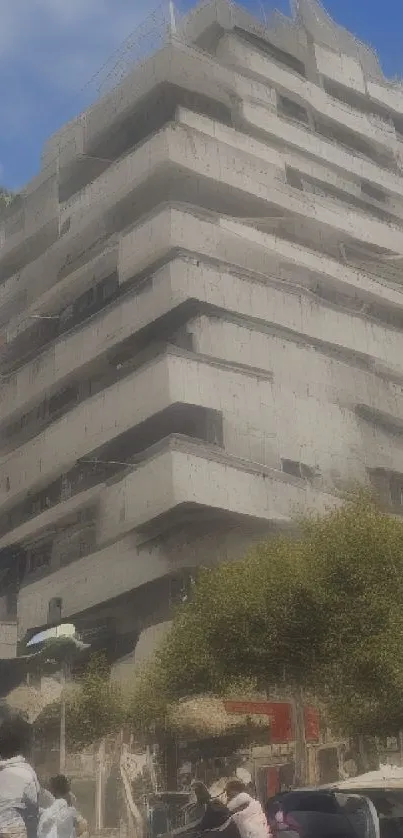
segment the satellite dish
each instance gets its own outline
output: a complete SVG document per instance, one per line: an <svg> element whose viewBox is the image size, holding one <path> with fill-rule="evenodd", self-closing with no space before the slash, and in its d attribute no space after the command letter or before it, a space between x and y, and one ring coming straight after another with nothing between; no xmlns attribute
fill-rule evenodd
<svg viewBox="0 0 403 838"><path fill-rule="evenodd" d="M76 627L72 624L63 624L58 626L44 630L33 636L27 644L27 648L43 644L44 643L49 640L64 638L74 638L76 634Z"/></svg>

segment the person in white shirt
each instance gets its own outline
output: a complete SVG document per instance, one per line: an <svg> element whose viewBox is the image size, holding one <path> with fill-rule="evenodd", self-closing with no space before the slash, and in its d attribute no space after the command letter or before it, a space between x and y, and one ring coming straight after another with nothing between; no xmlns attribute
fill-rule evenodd
<svg viewBox="0 0 403 838"><path fill-rule="evenodd" d="M271 834L267 819L263 809L259 801L252 797L246 790L245 784L239 778L235 778L227 782L225 789L227 800L227 807L230 813L230 819L236 826L239 832L240 838L271 838Z"/></svg>
<svg viewBox="0 0 403 838"><path fill-rule="evenodd" d="M83 836L87 829L87 824L72 804L72 798L69 781L64 775L59 775L51 778L50 783L50 791L53 796L54 800L52 804L42 811L39 821L38 828L38 838L79 838L79 836Z"/></svg>
<svg viewBox="0 0 403 838"><path fill-rule="evenodd" d="M15 716L5 720L0 727L0 834L1 838L36 838L39 813L38 797L39 793L39 783L35 772L27 760L32 745L32 729L28 722L20 716Z"/></svg>

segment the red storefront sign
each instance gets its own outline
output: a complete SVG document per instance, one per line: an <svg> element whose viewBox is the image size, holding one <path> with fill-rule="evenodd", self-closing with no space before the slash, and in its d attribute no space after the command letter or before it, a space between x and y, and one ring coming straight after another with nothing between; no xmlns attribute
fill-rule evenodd
<svg viewBox="0 0 403 838"><path fill-rule="evenodd" d="M292 705L288 703L275 702L225 701L224 704L226 712L230 714L240 714L249 716L258 715L262 716L267 715L270 719L271 740L272 744L284 744L293 741L294 737L293 728L293 718Z"/></svg>
<svg viewBox="0 0 403 838"><path fill-rule="evenodd" d="M304 706L304 713L305 741L308 743L317 743L320 739L320 717L317 708L310 706Z"/></svg>

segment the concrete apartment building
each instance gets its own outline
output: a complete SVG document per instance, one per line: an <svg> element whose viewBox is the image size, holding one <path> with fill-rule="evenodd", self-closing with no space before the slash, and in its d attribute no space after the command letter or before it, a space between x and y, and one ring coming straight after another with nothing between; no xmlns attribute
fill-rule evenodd
<svg viewBox="0 0 403 838"><path fill-rule="evenodd" d="M132 70L121 84L47 142L41 168L0 228L0 317L2 330L0 408L1 469L0 478L1 618L6 634L17 618L19 637L55 618L72 619L84 631L102 630L121 658L138 640L136 659L151 651L196 565L241 554L253 541L290 524L296 510L328 507L351 481L374 482L387 505L399 512L403 503L403 86L386 81L373 53L330 20L314 0L297 0L293 19L275 13L266 27L226 0L210 0L189 13L159 52Z"/></svg>

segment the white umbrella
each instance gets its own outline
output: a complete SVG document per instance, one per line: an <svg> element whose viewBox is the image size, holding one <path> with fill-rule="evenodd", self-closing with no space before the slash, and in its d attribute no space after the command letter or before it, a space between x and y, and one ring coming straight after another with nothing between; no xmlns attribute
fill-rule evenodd
<svg viewBox="0 0 403 838"><path fill-rule="evenodd" d="M46 641L61 638L70 638L74 637L76 633L76 627L72 624L62 624L60 625L46 629L33 636L27 644L27 648L46 642Z"/></svg>

